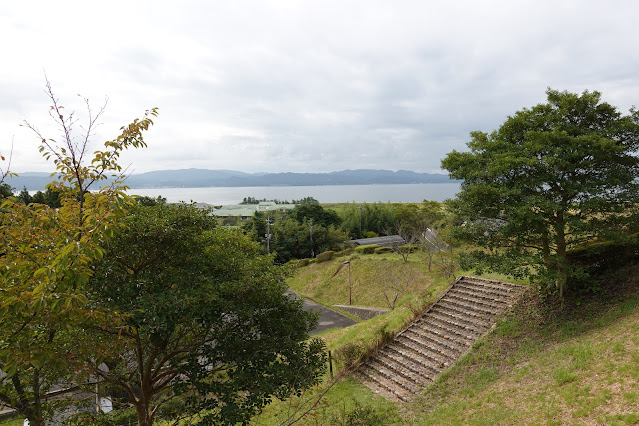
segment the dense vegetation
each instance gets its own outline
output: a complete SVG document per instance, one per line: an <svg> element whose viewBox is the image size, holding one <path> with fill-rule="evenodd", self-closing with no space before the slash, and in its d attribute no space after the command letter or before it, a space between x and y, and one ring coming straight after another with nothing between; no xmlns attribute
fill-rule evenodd
<svg viewBox="0 0 639 426"><path fill-rule="evenodd" d="M141 134L150 127L156 109L121 129L123 133L88 159L88 143L103 110L89 116L82 135L74 137L75 113L67 113L47 84L54 118L64 138L59 142L45 137L29 122L24 123L41 141L40 152L55 163L57 179L48 188L59 197L59 206L50 206L33 199L26 191L16 196L4 185L0 216L0 403L27 418L32 426L57 423L102 393L135 409L134 417L140 425L152 425L158 416L175 419L194 412L200 424L245 422L275 396L283 398L313 384L325 368L324 343L306 339L316 320L313 315L302 310L300 301L286 296L284 279L287 269L274 266L272 257L263 255L260 248L238 230L218 229L207 211L184 205L168 206L163 198L127 198L118 159L123 149L146 146ZM122 410L110 415L82 415L68 422L82 424L117 424L123 421ZM51 391L69 391L52 398ZM0 169L0 182L9 172Z"/></svg>
<svg viewBox="0 0 639 426"><path fill-rule="evenodd" d="M463 179L462 190L457 199L449 203L449 208L463 220L466 226L458 229L458 235L491 251L490 256L486 252L476 253L473 261L482 262L488 270L508 270L520 275L533 277L536 281L556 290L562 298L569 280L582 274L583 270L570 262L569 251L598 239L618 241L628 238L636 229L637 206L639 202L639 158L636 154L639 144L639 111L631 110L630 115L623 115L614 106L601 101L600 93L586 91L581 95L547 89L548 102L520 111L508 118L500 128L490 134L471 132L470 152L452 152L441 162L454 178Z"/></svg>

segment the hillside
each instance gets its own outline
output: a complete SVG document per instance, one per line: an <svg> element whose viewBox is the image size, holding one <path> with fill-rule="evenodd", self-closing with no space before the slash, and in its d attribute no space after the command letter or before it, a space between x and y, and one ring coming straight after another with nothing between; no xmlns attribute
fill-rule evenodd
<svg viewBox="0 0 639 426"><path fill-rule="evenodd" d="M567 301L565 309L548 308L535 296L501 319L494 331L475 345L472 351L424 392L409 403L398 405L373 394L368 388L349 378L340 381L328 391L319 407L310 411L301 424L407 424L411 425L454 424L637 424L639 418L639 266L628 266L614 275L606 277L601 286L604 290L595 294L583 294ZM421 293L430 301L444 290L445 283L437 274L425 272L423 259L415 255L408 267L422 274L393 312L342 330L329 331L322 336L338 359L344 362L343 354L361 349L359 345L372 343L401 328L401 323L410 319L416 306L416 294ZM358 264L361 275L353 276L354 304L380 307L382 278L394 265L401 265L390 254L358 256L353 263L353 271ZM330 277L341 259L302 268L291 282L296 291L328 304L343 303L345 281ZM277 404L268 408L255 424L278 424L275 418L281 419L282 405ZM303 399L290 403L289 407L302 403ZM348 423L357 418L361 423Z"/></svg>

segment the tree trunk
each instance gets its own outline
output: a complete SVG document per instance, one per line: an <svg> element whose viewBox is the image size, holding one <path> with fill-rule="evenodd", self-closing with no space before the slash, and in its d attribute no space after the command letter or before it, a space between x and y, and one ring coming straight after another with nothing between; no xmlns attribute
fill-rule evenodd
<svg viewBox="0 0 639 426"><path fill-rule="evenodd" d="M567 258L566 249L567 247L565 229L564 215L563 211L559 211L556 215L555 229L556 233L556 253L557 257L556 266L556 287L559 293L559 297L563 300L567 281Z"/></svg>
<svg viewBox="0 0 639 426"><path fill-rule="evenodd" d="M153 425L153 417L151 413L144 407L138 406L136 404L136 408L138 417L138 425L141 426L149 426Z"/></svg>

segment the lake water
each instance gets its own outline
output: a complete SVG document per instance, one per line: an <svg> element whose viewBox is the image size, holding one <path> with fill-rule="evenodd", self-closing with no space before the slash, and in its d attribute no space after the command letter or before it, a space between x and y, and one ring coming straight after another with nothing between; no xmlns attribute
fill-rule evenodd
<svg viewBox="0 0 639 426"><path fill-rule="evenodd" d="M460 187L460 183L428 183L424 184L394 184L305 186L235 187L179 188L135 188L128 190L130 194L153 197L160 195L166 198L168 202L191 201L216 205L229 205L238 204L246 197L286 200L300 199L309 196L313 197L321 203L368 202L422 202L423 200L440 201L450 198L454 198Z"/></svg>

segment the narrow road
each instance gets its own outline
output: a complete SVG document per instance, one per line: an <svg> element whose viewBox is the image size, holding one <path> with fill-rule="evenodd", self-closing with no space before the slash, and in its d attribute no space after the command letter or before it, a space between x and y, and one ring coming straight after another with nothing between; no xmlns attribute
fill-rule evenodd
<svg viewBox="0 0 639 426"><path fill-rule="evenodd" d="M343 328L356 323L354 320L344 315L322 305L307 299L303 299L303 309L308 311L319 312L319 319L318 324L315 329L311 333L311 335L317 334L326 330L333 328ZM287 292L288 294L299 298L290 288Z"/></svg>

